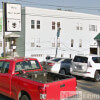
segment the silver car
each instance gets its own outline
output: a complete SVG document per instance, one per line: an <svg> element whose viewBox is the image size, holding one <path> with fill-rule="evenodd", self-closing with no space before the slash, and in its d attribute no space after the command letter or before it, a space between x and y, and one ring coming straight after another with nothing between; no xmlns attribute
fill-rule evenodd
<svg viewBox="0 0 100 100"><path fill-rule="evenodd" d="M70 74L70 67L72 59L68 58L53 58L55 59L48 60L44 62L43 63L42 65L45 70L56 73L66 74Z"/></svg>

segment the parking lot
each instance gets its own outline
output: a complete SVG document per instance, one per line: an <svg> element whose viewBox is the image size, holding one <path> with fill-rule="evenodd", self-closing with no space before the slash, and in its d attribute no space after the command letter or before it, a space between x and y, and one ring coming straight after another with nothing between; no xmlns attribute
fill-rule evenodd
<svg viewBox="0 0 100 100"><path fill-rule="evenodd" d="M88 79L78 79L77 81L78 85L77 83L78 87L77 90L80 91L82 91L82 100L100 100L100 82L94 82L90 79L86 78Z"/></svg>
<svg viewBox="0 0 100 100"><path fill-rule="evenodd" d="M82 100L100 100L100 82L93 82L93 81L89 79L85 79L84 78L80 79L77 79L77 89L78 91L82 91ZM0 95L0 100L13 100L4 96Z"/></svg>

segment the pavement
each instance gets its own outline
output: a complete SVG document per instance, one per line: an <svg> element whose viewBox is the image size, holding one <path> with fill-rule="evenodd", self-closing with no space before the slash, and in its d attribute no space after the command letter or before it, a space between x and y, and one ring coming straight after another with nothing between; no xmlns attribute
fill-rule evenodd
<svg viewBox="0 0 100 100"><path fill-rule="evenodd" d="M77 90L80 94L81 92L80 97L81 99L78 100L100 100L100 82L93 82L93 80L84 78L79 78L81 79L77 79ZM0 95L0 100L13 100L2 95ZM74 99L69 99L72 100L76 100Z"/></svg>
<svg viewBox="0 0 100 100"><path fill-rule="evenodd" d="M78 86L77 90L82 92L82 100L100 100L100 82L95 82L92 80L88 78L84 78L86 79L82 78L78 80L77 81L77 86Z"/></svg>

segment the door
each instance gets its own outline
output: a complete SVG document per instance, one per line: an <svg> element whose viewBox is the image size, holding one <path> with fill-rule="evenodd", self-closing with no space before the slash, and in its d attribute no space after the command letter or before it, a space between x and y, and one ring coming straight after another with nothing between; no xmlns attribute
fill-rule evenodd
<svg viewBox="0 0 100 100"><path fill-rule="evenodd" d="M9 73L9 69L8 71L9 67L9 62L7 62L1 61L0 64L0 93L6 95L6 96L10 96L10 83L11 85L10 81L11 83L11 78L9 77L11 77Z"/></svg>
<svg viewBox="0 0 100 100"><path fill-rule="evenodd" d="M65 69L67 75L68 74L70 73L70 69L71 59L64 59L61 63L61 69Z"/></svg>

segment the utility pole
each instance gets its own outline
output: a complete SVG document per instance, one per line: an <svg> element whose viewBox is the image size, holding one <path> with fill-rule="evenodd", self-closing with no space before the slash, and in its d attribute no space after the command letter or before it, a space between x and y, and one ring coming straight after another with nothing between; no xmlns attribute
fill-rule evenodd
<svg viewBox="0 0 100 100"><path fill-rule="evenodd" d="M60 35L60 31L61 29L62 28L58 27L57 32L57 39L56 46L56 50L55 59L57 57L58 51L58 39Z"/></svg>
<svg viewBox="0 0 100 100"><path fill-rule="evenodd" d="M2 6L3 14L3 57L6 57L5 50L5 4L6 3L2 2Z"/></svg>

